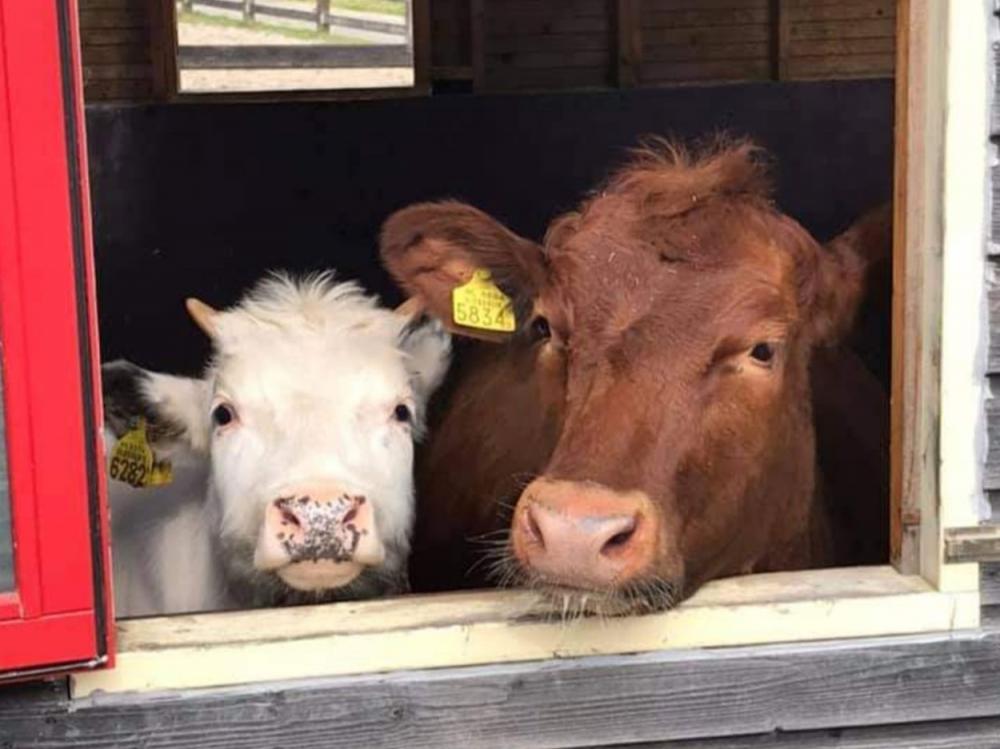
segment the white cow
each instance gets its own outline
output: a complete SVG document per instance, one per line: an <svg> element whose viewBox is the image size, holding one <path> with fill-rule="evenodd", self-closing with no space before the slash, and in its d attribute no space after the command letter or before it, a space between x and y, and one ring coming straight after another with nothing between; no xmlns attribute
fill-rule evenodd
<svg viewBox="0 0 1000 749"><path fill-rule="evenodd" d="M450 338L437 323L409 318L380 307L353 283L337 283L327 274L296 282L280 274L262 281L234 308L219 312L196 300L188 300L188 312L212 340L214 356L202 379L152 373L121 360L102 367L109 463L118 457L113 474L129 479L114 442L130 433L129 445L141 423L156 461L169 462L174 477L168 485L136 488L109 478L116 606L120 617L371 597L402 592L408 588L406 568L414 510L412 471L414 438L419 437L427 399L443 378L450 358Z"/></svg>

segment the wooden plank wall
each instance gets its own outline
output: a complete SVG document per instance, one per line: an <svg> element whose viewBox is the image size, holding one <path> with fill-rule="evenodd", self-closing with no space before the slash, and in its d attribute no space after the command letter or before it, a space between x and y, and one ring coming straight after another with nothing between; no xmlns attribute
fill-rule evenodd
<svg viewBox="0 0 1000 749"><path fill-rule="evenodd" d="M1000 522L1000 167L994 166L991 173L991 225L989 241L987 245L988 259L987 291L988 299L988 326L989 336L986 366L989 384L986 406L986 414L988 445L984 475L984 484L992 510L992 523ZM981 592L984 620L1000 623L1000 562L981 564ZM993 93L991 107L991 138L994 150L1000 148L1000 80L994 76L996 88ZM1000 52L995 44L993 50L993 64L996 72L1000 72Z"/></svg>
<svg viewBox="0 0 1000 749"><path fill-rule="evenodd" d="M459 79L472 77L471 59L471 17L469 0L432 0L431 5L432 31L432 79Z"/></svg>
<svg viewBox="0 0 1000 749"><path fill-rule="evenodd" d="M787 78L798 79L873 76L892 76L895 63L895 0L783 0L780 23L786 24L788 42L787 65Z"/></svg>
<svg viewBox="0 0 1000 749"><path fill-rule="evenodd" d="M562 0L555 2L540 0L486 0L483 4L483 80L479 88L488 90L561 89L603 87L611 85L612 45L612 4L605 0Z"/></svg>
<svg viewBox="0 0 1000 749"><path fill-rule="evenodd" d="M152 698L99 696L72 704L60 682L43 682L0 688L0 724L5 747L137 746L318 747L330 749L378 746L418 749L523 747L527 749L628 745L637 749L729 749L772 746L803 749L898 747L948 749L995 747L1000 711L1000 632L989 630L944 635L711 650L564 660L472 668L390 673L161 694Z"/></svg>
<svg viewBox="0 0 1000 749"><path fill-rule="evenodd" d="M642 46L639 81L648 84L730 80L804 79L875 76L891 76L894 68L895 0L643 0L640 17Z"/></svg>
<svg viewBox="0 0 1000 749"><path fill-rule="evenodd" d="M771 0L643 0L640 14L641 58L638 75L639 84L652 84L726 80L765 80L771 77L772 37L776 24L772 23Z"/></svg>
<svg viewBox="0 0 1000 749"><path fill-rule="evenodd" d="M477 91L559 90L630 85L653 85L717 81L829 78L891 75L893 70L895 0L432 0L432 76L437 80L474 79ZM80 0L86 99L90 101L119 100L143 101L154 97L154 70L150 27L156 0ZM635 39L633 70L622 76L618 46L621 38ZM633 9L636 29L619 34L625 8Z"/></svg>
<svg viewBox="0 0 1000 749"><path fill-rule="evenodd" d="M85 100L90 101L127 100L147 100L153 95L153 74L150 14L149 3L145 0L79 0Z"/></svg>

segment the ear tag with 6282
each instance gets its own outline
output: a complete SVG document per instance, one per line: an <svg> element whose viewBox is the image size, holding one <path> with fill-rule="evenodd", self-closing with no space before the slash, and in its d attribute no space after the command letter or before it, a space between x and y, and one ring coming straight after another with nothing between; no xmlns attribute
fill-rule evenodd
<svg viewBox="0 0 1000 749"><path fill-rule="evenodd" d="M172 480L172 469L169 461L157 461L147 439L145 418L140 417L134 426L119 439L112 450L109 471L111 478L128 484L137 488L169 484Z"/></svg>

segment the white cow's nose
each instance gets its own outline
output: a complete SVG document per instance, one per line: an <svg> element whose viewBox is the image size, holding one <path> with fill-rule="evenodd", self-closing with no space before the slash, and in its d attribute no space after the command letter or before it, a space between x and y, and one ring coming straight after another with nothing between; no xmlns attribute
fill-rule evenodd
<svg viewBox="0 0 1000 749"><path fill-rule="evenodd" d="M255 551L254 566L262 570L276 570L291 564L307 562L329 562L368 566L379 565L384 559L384 549L378 536L372 504L365 496L345 491L342 487L330 484L291 487L283 492L268 504Z"/></svg>

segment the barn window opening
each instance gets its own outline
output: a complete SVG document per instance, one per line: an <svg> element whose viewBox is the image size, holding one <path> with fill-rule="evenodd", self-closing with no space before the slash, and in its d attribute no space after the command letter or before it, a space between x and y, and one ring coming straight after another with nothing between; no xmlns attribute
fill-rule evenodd
<svg viewBox="0 0 1000 749"><path fill-rule="evenodd" d="M177 92L186 93L260 92L405 88L415 85L412 0L176 0L174 16L176 47Z"/></svg>
<svg viewBox="0 0 1000 749"><path fill-rule="evenodd" d="M630 323L607 353L615 379L595 388L631 387L618 411L593 405L593 428L636 448L605 462L597 449L583 456L604 481L549 481L543 472L555 445L536 439L532 457L504 433L552 404L514 399L514 378L532 378L564 353L565 346L530 346L532 359L504 387L441 385L432 372L451 365L443 380L467 372L469 352L522 328L531 342L552 338L549 318L500 314L532 289L515 278L495 281L485 265L454 286L403 302L399 290L420 284L404 274L450 252L441 273L479 255L484 236L497 256L539 252L552 217L511 200L519 173L537 175L523 190L537 206L572 205L627 163L635 173L590 196L587 211L643 200L647 170L663 169L666 200L648 206L652 222L671 218L670 175L690 189L692 232L677 231L675 252L753 270L755 236L730 217L756 211L754 200L717 210L730 190L765 197L772 179L781 209L807 227L819 263L836 256L865 275L855 288L832 261L813 280L817 298L840 300L814 313L816 329L801 329L818 351L777 349L766 329L782 317L763 296L745 303L752 327L706 308L684 332L720 382L714 397L769 398L808 369L790 359L814 356L813 408L817 423L795 426L811 436L780 452L782 462L814 466L825 493L846 500L834 508L816 500L833 541L823 554L801 549L782 561L739 550L718 569L776 574L803 567L882 565L889 561L887 441L892 224L886 208L892 182L891 31L876 0L855 20L794 4L782 21L757 7L745 16L757 35L789 32L772 26L793 21L788 62L815 64L824 39L857 23L882 38L879 56L859 55L841 68L767 69L777 80L845 77L867 120L833 105L832 84L740 91L744 113L732 140L709 145L726 91L701 86L702 108L679 136L689 153L654 145L646 155L628 155L650 128L671 129L653 98L638 99L621 115L597 94L583 94L574 132L545 146L515 136L532 119L540 135L560 128L559 105L516 92L515 76L529 89L563 87L539 72L586 57L580 76L602 55L589 46L632 43L608 35L616 23L631 23L649 55L631 62L640 82L677 110L687 96L665 72L701 79L757 78L759 69L740 57L696 71L676 56L699 56L700 45L678 31L698 22L728 33L723 12L677 10L669 3L643 3L639 16L614 18L606 3L581 0L574 11L542 3L492 4L468 14L455 6L450 34L464 29L487 72L449 70L438 75L470 75L483 92L506 90L518 99L431 96L406 103L413 111L347 103L307 109L288 102L250 113L210 99L196 109L159 106L159 141L130 177L106 157L112 133L97 114L91 125L97 203L96 242L163 241L146 254L158 283L120 283L130 272L114 252L101 276L105 403L118 612L123 619L371 599L528 585L517 594L533 616L662 612L723 575L692 557L682 570L652 542L667 524L658 503L671 492L643 482L657 455L673 457L670 441L643 446L655 410L635 409L627 399L657 396L638 388L642 368L674 366L649 356L659 330L631 291L590 300L559 319L566 336L572 316L598 330L592 310ZM284 89L413 85L414 0L169 0L179 93ZM797 162L799 145L783 148L779 127L758 118L767 107L802 108L837 122L810 135L857 166L816 184L805 173L768 171L740 136L753 135L784 169ZM725 448L699 464L697 451L677 457L686 467L668 479L686 497L678 512L700 505L722 514L741 497L706 467L717 464L768 494L804 494L795 482L782 483ZM600 259L601 276L610 289L621 280L630 236L609 223L598 238L580 221L552 223L552 258L565 246ZM184 194L182 220L166 230L159 215L136 227L107 199L154 174ZM696 444L725 434L768 462L775 447L764 432L791 428L777 420L765 431L734 419L716 434L697 431L715 423L691 389L671 391ZM696 278L707 284L712 265L656 263L646 270L646 292L677 301ZM411 219L404 205L445 195L455 188L511 208L513 227L461 207L425 207ZM384 507L417 499L410 549L391 538L399 521ZM489 472L492 448L512 463L505 476L490 477L483 511L473 508L478 472ZM338 458L351 455L369 470L404 470L393 495ZM319 347L309 314L336 331L342 318L361 320ZM547 186L538 165L576 171L572 188ZM381 306L367 313L342 283L355 282ZM369 358L368 348L388 343L405 356L398 362ZM861 160L842 130L859 128L872 157ZM621 120L622 132L595 142L602 116ZM780 514L755 513L771 534L787 533ZM469 423L445 421L459 392ZM436 226L453 226L459 238L439 249ZM843 380L855 383L852 409L839 397ZM351 444L337 435L337 420L352 419ZM712 242L698 242L698 220L713 224ZM185 591L165 571L187 564ZM711 537L697 543L739 548L739 540ZM574 329L574 357L593 336ZM325 466L317 481L302 481L312 464ZM571 401L553 377L552 398ZM543 296L533 300L538 311L555 314ZM309 280L306 273L327 268L333 277ZM136 121L130 137L141 138L148 125ZM725 285L721 297L753 291ZM386 452L365 452L376 437ZM603 594L609 580L630 582Z"/></svg>
<svg viewBox="0 0 1000 749"><path fill-rule="evenodd" d="M395 567L366 577L357 571L406 554L370 487L351 484L356 465L315 482L268 480L256 514L239 515L240 479L275 462L303 459L316 446L347 461L357 446L334 443L334 418L305 397L284 413L244 398L236 379L250 372L359 398L350 411L380 448L405 457L413 449L416 492L437 481L439 499L487 462L500 430L545 407L516 376L507 381L474 429L454 438L430 476L426 453L452 390L436 380L448 327L459 372L471 350L538 357L546 388L559 388L568 320L558 305L521 305L543 268L510 278L547 236L556 244L588 222L551 223L560 211L607 197L600 187L645 135L671 133L691 144L720 124L760 142L774 156L775 201L824 251L847 252L831 243L921 171L918 148L899 136L895 2L741 2L741 12L667 0L556 3L393 0L167 0L142 17L104 1L81 5L84 68L113 533L115 594L134 594L135 610L118 609L118 667L75 677L74 694L216 686L266 680L599 654L924 632L975 625L979 595L968 568L935 555L933 498L890 475L890 461L921 454L917 430L896 430L888 443L889 406L857 409L873 380L912 416L921 398L896 382L920 316L900 314L891 279L901 251L922 257L901 232L916 210L896 206L885 255L877 257L848 335L833 318L854 280L836 276L854 260L824 269L814 336L819 354L810 376L824 428L817 445L828 458L804 461L844 496L875 498L858 517L837 516L839 525L866 528L863 540L817 534L850 563L808 566L798 557L774 563L763 554L728 575L707 571L684 601L674 567L615 596L578 595L581 579L598 588L649 552L662 518L644 492L585 495L591 515L570 512L580 486L544 485L540 457L483 490L496 501L501 527L452 536L438 528L454 507L417 515L414 535L435 539L408 582ZM397 266L424 269L437 253L454 252L435 280L460 267L459 278L437 298L408 299L387 256L388 218L412 205L457 196L470 205L444 239L432 235L436 222L398 233L400 248L428 251ZM762 326L699 342L729 388L756 388L746 401L767 398L798 344ZM379 314L344 327L344 346L310 361L311 340L274 319L277 299L311 311L317 299L348 299L350 316L371 310L340 282L356 283L379 304ZM659 416L657 399L633 393L602 410L602 449L636 423L646 431L629 443L638 454ZM402 101L225 100L207 94L340 90L408 89L421 94ZM629 332L594 367L620 377L592 390L606 392L643 373L628 360L659 339ZM655 252L625 274L651 290L665 278L684 298L698 263L663 263ZM242 530L210 549L244 576L201 579L203 548L190 541L209 527ZM511 537L520 521L522 554L557 583L488 588L480 580L511 582ZM478 233L519 259L489 271L461 265ZM577 313L604 315L589 330L610 330L627 316L599 283ZM771 454L765 470L728 468L742 444L713 456L732 485L788 466ZM613 282L625 255L578 233L573 240L604 262L601 279ZM725 290L677 325L685 335L728 306ZM735 229L713 219L682 238L724 236L723 248L741 247ZM157 586L183 579L204 584L206 596L192 604ZM5 498L0 494L0 592L10 548ZM602 468L607 484L626 485L624 451ZM391 372L372 373L364 356L396 348ZM510 337L496 305L513 299L520 334ZM180 529L181 545L130 532L153 527ZM825 366L836 343L858 354L848 368ZM525 429L510 449L544 452L539 434ZM197 499L212 486L225 522L204 513ZM153 583L152 565L120 564L147 555L173 574ZM230 372L236 342L264 341ZM763 514L750 512L738 530L749 537L764 527ZM100 63L140 48L153 62ZM261 571L294 583L294 593L257 581ZM269 430L293 435L294 451L259 436ZM454 312L455 290L464 289L476 315ZM715 549L738 548L741 538L706 535ZM321 596L318 582L343 586L344 598ZM420 45L421 6L436 21ZM810 436L785 442L784 451L811 449ZM699 397L689 388L670 407L691 407ZM691 410L683 426L698 426L714 416ZM405 325L391 320L409 305L418 310ZM215 477L206 455L230 459ZM221 590L232 596L223 606L203 603ZM287 271L294 283L267 277L274 268ZM332 267L333 279L301 281ZM595 447L597 436L576 435L577 443ZM519 516L516 502L538 489ZM497 356L493 375L512 364ZM718 173L744 173L723 161ZM712 203L688 194L683 205ZM717 248L697 245L698 260ZM577 562L592 551L593 570Z"/></svg>

